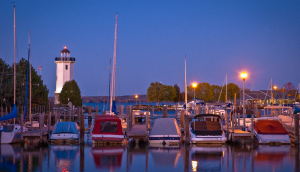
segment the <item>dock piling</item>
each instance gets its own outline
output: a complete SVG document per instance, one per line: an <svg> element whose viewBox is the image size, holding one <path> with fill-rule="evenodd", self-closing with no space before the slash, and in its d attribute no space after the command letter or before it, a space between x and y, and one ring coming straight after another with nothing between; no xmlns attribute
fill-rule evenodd
<svg viewBox="0 0 300 172"><path fill-rule="evenodd" d="M81 114L80 117L81 115L80 124L80 144L84 144L84 129L85 131L84 124L84 115L82 115L82 110L81 112L80 110Z"/></svg>
<svg viewBox="0 0 300 172"><path fill-rule="evenodd" d="M184 126L185 140L185 144L190 144L189 129L189 116L188 115L184 115Z"/></svg>
<svg viewBox="0 0 300 172"><path fill-rule="evenodd" d="M185 111L181 110L180 123L180 128L183 128L183 120L184 112Z"/></svg>
<svg viewBox="0 0 300 172"><path fill-rule="evenodd" d="M294 114L294 128L295 132L294 130L295 134L294 137L295 141L294 139L294 144L298 146L299 144L299 114Z"/></svg>
<svg viewBox="0 0 300 172"><path fill-rule="evenodd" d="M163 118L167 118L167 106L163 106Z"/></svg>

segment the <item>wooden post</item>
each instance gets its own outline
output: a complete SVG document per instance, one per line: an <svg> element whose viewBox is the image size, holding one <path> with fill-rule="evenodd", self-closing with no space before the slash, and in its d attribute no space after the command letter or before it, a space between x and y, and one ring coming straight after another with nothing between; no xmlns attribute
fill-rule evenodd
<svg viewBox="0 0 300 172"><path fill-rule="evenodd" d="M251 114L251 136L252 140L254 136L253 129L253 114Z"/></svg>
<svg viewBox="0 0 300 172"><path fill-rule="evenodd" d="M236 116L236 112L234 113L233 114L232 127L232 133L234 133L234 129L236 124L236 118L235 120Z"/></svg>
<svg viewBox="0 0 300 172"><path fill-rule="evenodd" d="M96 104L96 117L99 113L98 104L97 106Z"/></svg>
<svg viewBox="0 0 300 172"><path fill-rule="evenodd" d="M54 106L52 107L52 111L51 115L54 115ZM50 127L52 123L52 116L50 116Z"/></svg>
<svg viewBox="0 0 300 172"><path fill-rule="evenodd" d="M71 116L72 114L71 110L69 110L69 122L71 122Z"/></svg>
<svg viewBox="0 0 300 172"><path fill-rule="evenodd" d="M84 124L84 115L81 115L80 126L80 144L84 144L84 129L85 131Z"/></svg>
<svg viewBox="0 0 300 172"><path fill-rule="evenodd" d="M240 126L240 113L236 114L239 116L237 116L238 120L237 123L239 128Z"/></svg>
<svg viewBox="0 0 300 172"><path fill-rule="evenodd" d="M48 125L47 123L48 127L48 131L50 134L51 121L51 117L52 113L51 113L49 108L48 121Z"/></svg>
<svg viewBox="0 0 300 172"><path fill-rule="evenodd" d="M180 123L180 128L183 128L183 122L184 112L185 111L181 110Z"/></svg>
<svg viewBox="0 0 300 172"><path fill-rule="evenodd" d="M72 120L75 121L75 105L73 105L72 108Z"/></svg>
<svg viewBox="0 0 300 172"><path fill-rule="evenodd" d="M154 112L155 106L153 104L152 109L152 114L154 117Z"/></svg>
<svg viewBox="0 0 300 172"><path fill-rule="evenodd" d="M23 140L23 123L24 117L24 113L21 113L20 126L21 124L21 140Z"/></svg>
<svg viewBox="0 0 300 172"><path fill-rule="evenodd" d="M188 115L184 115L184 125L185 139L185 144L190 144L189 129L189 116Z"/></svg>
<svg viewBox="0 0 300 172"><path fill-rule="evenodd" d="M42 134L43 124L42 119L42 115L40 112L39 118L39 122L40 136L40 144L42 141Z"/></svg>
<svg viewBox="0 0 300 172"><path fill-rule="evenodd" d="M149 120L149 116L150 112L146 112L146 131L148 134L148 130Z"/></svg>
<svg viewBox="0 0 300 172"><path fill-rule="evenodd" d="M167 118L167 106L163 106L163 118Z"/></svg>
<svg viewBox="0 0 300 172"><path fill-rule="evenodd" d="M65 110L63 114L64 116L64 122L66 122L66 114Z"/></svg>
<svg viewBox="0 0 300 172"><path fill-rule="evenodd" d="M294 143L295 145L299 145L299 114L294 114L294 131L295 129L294 133L295 131L294 139Z"/></svg>
<svg viewBox="0 0 300 172"><path fill-rule="evenodd" d="M178 105L176 102L175 111L175 118L177 121L178 109L177 111Z"/></svg>
<svg viewBox="0 0 300 172"><path fill-rule="evenodd" d="M130 111L131 121L131 129L135 124L135 115L136 114L132 113L132 105L128 106L130 107Z"/></svg>
<svg viewBox="0 0 300 172"><path fill-rule="evenodd" d="M88 106L88 126L90 127L91 126L92 116L91 117L92 107L90 106Z"/></svg>
<svg viewBox="0 0 300 172"><path fill-rule="evenodd" d="M77 120L80 124L80 118L81 120L80 113L81 106L78 106L77 109Z"/></svg>
<svg viewBox="0 0 300 172"><path fill-rule="evenodd" d="M130 111L130 107L128 106L127 105L126 110L127 122L127 126L126 130L127 132L130 131L131 127L130 129L131 120Z"/></svg>
<svg viewBox="0 0 300 172"><path fill-rule="evenodd" d="M245 120L246 114L246 112L244 112L243 115L243 122L244 128L243 126L244 130L245 132L246 126ZM245 111L247 111L246 109Z"/></svg>

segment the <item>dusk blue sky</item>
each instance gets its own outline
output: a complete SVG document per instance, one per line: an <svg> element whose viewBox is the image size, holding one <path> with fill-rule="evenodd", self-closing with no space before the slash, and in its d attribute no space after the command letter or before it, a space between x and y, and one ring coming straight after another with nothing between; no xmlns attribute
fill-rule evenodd
<svg viewBox="0 0 300 172"><path fill-rule="evenodd" d="M31 50L33 67L37 68L42 64L42 78L49 90L49 96L54 96L56 77L56 70L55 57L60 57L60 52L65 45L71 52L71 57L76 57L75 70L75 78L81 90L83 96L108 96L109 74L109 58L113 57L115 17L118 12L117 67L123 67L117 70L116 96L124 95L145 94L151 82L159 81L163 84L170 85L178 84L183 92L184 88L184 55L187 59L187 82L189 86L193 81L220 85L224 84L225 74L228 73L228 81L242 87L242 80L239 75L244 70L250 75L246 80L246 87L254 90L268 89L272 77L274 84L280 87L287 82L292 82L297 88L300 81L300 1L240 1L208 1L198 0L180 1L170 0L156 1L152 0L120 1L85 0L33 1L15 0L16 10L17 50L17 60L23 57L27 58L28 48L28 31L31 30ZM13 4L9 1L0 1L0 57L10 64L13 64Z"/></svg>

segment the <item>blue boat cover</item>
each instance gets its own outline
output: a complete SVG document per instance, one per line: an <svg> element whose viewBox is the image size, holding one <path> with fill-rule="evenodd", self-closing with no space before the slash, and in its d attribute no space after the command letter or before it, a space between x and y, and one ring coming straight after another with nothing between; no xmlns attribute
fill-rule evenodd
<svg viewBox="0 0 300 172"><path fill-rule="evenodd" d="M116 107L116 102L117 101L113 100L112 105L112 112L116 114L117 116L118 114Z"/></svg>
<svg viewBox="0 0 300 172"><path fill-rule="evenodd" d="M8 120L11 119L19 117L17 115L17 108L15 104L14 105L13 110L11 111L12 112L2 117L0 117L0 121Z"/></svg>
<svg viewBox="0 0 300 172"><path fill-rule="evenodd" d="M73 122L58 122L55 126L53 133L53 134L66 133L73 133L75 134L79 132L78 130L78 126L77 123Z"/></svg>

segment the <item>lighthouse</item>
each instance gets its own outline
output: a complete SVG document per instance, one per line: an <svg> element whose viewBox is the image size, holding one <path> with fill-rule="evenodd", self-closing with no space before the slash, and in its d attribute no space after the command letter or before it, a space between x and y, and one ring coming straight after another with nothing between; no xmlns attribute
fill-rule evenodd
<svg viewBox="0 0 300 172"><path fill-rule="evenodd" d="M70 57L70 51L66 48L68 47L64 47L64 48L61 52L61 57L56 57L55 60L56 65L57 63L56 78L56 84L55 99L54 104L59 104L59 94L60 94L64 84L66 81L70 81L74 79L74 69L75 57Z"/></svg>

